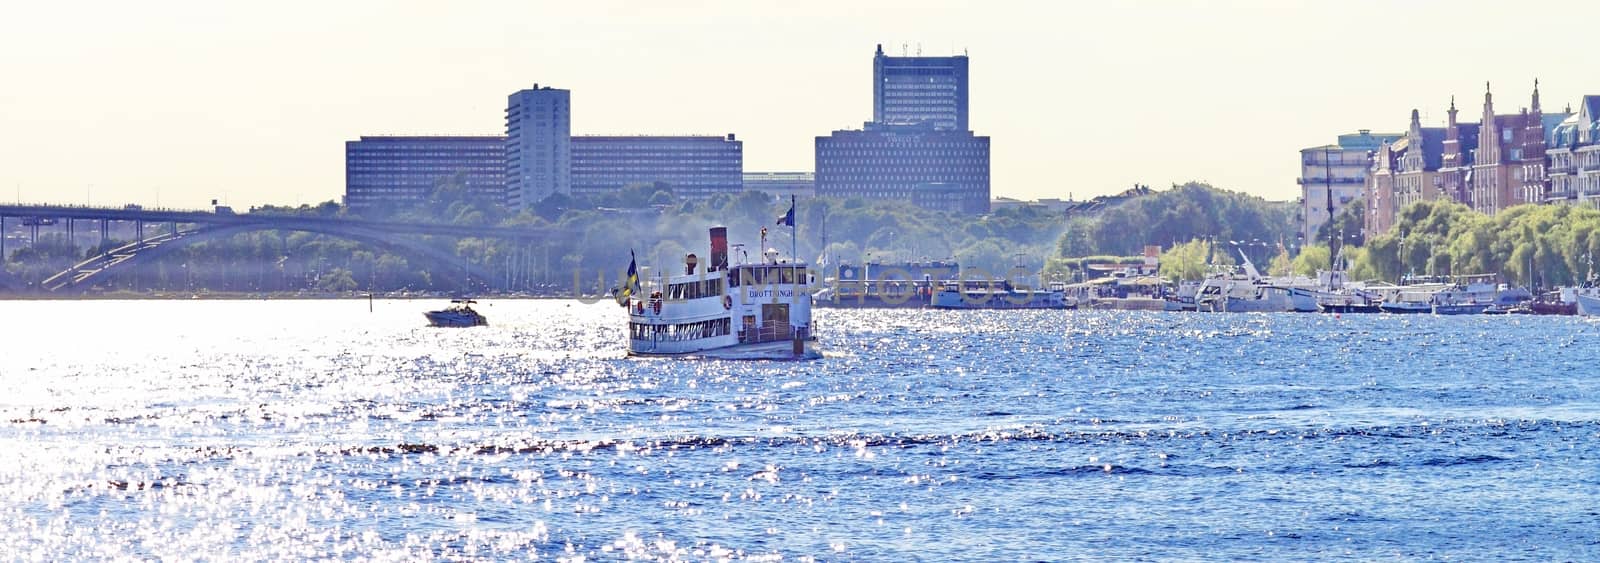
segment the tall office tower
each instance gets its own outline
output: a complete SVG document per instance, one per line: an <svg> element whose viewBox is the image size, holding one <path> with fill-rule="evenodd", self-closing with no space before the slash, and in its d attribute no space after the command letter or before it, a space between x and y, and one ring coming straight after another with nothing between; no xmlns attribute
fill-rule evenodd
<svg viewBox="0 0 1600 563"><path fill-rule="evenodd" d="M973 214L989 213L990 189L990 139L986 136L975 136L971 131L939 130L932 123L925 122L913 125L888 125L867 122L862 130L840 130L815 139L815 189L818 196L841 199L854 198L905 201L924 208Z"/></svg>
<svg viewBox="0 0 1600 563"><path fill-rule="evenodd" d="M507 204L513 209L525 209L552 195L571 193L570 91L536 85L532 88L510 94L506 111L507 139L505 148Z"/></svg>
<svg viewBox="0 0 1600 563"><path fill-rule="evenodd" d="M968 110L968 57L964 55L947 57L887 56L879 43L873 60L874 98L873 122L884 124L913 124L930 121L937 130L969 131Z"/></svg>

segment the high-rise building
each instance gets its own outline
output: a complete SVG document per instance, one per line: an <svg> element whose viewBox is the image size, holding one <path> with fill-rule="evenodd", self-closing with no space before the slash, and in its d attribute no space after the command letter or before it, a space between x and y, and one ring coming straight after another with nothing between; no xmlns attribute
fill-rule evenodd
<svg viewBox="0 0 1600 563"><path fill-rule="evenodd" d="M903 56L886 56L880 43L873 59L874 101L873 121L882 124L910 124L931 122L936 129L969 131L968 112L968 57L964 55L943 57Z"/></svg>
<svg viewBox="0 0 1600 563"><path fill-rule="evenodd" d="M592 196L615 192L630 184L660 182L666 184L676 197L700 199L719 193L736 193L742 189L743 160L742 143L730 134L725 136L579 136L571 137L571 194L575 196Z"/></svg>
<svg viewBox="0 0 1600 563"><path fill-rule="evenodd" d="M505 195L504 136L361 136L359 140L346 142L346 181L345 204L354 210L364 210L382 206L412 206L426 201L432 191L442 180L458 180L470 194L503 203Z"/></svg>
<svg viewBox="0 0 1600 563"><path fill-rule="evenodd" d="M1307 148L1300 151L1301 174L1297 181L1301 188L1301 199L1302 239L1311 243L1320 227L1352 201L1361 196L1369 170L1369 158L1382 144L1400 138L1400 134L1374 134L1364 128L1353 134L1340 135L1335 144ZM1332 215L1327 210L1331 194L1333 208Z"/></svg>
<svg viewBox="0 0 1600 563"><path fill-rule="evenodd" d="M890 125L866 123L863 130L841 130L815 138L815 182L817 195L842 199L854 197L906 201L925 207L968 213L987 213L990 199L990 137L974 135L971 131L939 130L929 121L914 125Z"/></svg>
<svg viewBox="0 0 1600 563"><path fill-rule="evenodd" d="M525 209L553 194L571 194L570 91L536 85L532 88L510 94L506 114L507 138L504 149L507 203L514 209Z"/></svg>

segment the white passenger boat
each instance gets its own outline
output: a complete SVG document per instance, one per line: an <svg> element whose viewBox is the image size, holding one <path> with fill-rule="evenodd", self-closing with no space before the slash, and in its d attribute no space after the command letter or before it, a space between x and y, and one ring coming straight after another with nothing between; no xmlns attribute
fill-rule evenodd
<svg viewBox="0 0 1600 563"><path fill-rule="evenodd" d="M710 262L702 269L695 254L687 255L683 275L658 277L642 287L637 287L634 264L618 299L628 308L628 354L635 356L689 356L744 359L806 359L820 357L812 340L810 273L804 264L780 259L777 250L767 250L757 264L730 264L726 227L710 228Z"/></svg>

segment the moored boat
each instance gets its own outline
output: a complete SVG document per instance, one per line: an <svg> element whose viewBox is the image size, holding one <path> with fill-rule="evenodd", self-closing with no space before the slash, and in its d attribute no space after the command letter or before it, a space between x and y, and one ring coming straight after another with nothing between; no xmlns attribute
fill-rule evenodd
<svg viewBox="0 0 1600 563"><path fill-rule="evenodd" d="M1075 301L1066 297L1063 284L1052 284L1050 288L1040 289L1014 285L1004 280L992 282L969 282L945 282L932 298L931 307L939 309L1072 309L1076 307Z"/></svg>
<svg viewBox="0 0 1600 563"><path fill-rule="evenodd" d="M1438 315L1449 315L1482 314L1492 305L1488 303L1468 302L1470 303L1436 303L1432 304L1432 313Z"/></svg>
<svg viewBox="0 0 1600 563"><path fill-rule="evenodd" d="M1600 294L1594 293L1578 293L1576 296L1576 310L1579 315L1588 316L1600 316Z"/></svg>
<svg viewBox="0 0 1600 563"><path fill-rule="evenodd" d="M937 287L944 282L956 280L960 265L953 260L894 263L871 262L861 265L842 264L825 268L821 289L815 292L813 299L815 306L834 308L920 308L928 306Z"/></svg>

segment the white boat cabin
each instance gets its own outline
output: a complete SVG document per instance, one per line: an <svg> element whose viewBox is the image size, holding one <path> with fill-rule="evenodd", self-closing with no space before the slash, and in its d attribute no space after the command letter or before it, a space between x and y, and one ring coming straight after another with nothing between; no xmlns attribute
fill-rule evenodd
<svg viewBox="0 0 1600 563"><path fill-rule="evenodd" d="M696 255L686 256L684 275L659 277L629 303L629 353L639 355L663 355L686 354L745 345L810 339L812 275L804 264L779 260L776 250L765 252L761 263L728 265L726 228L714 227L711 232L711 259L705 268L700 268Z"/></svg>

